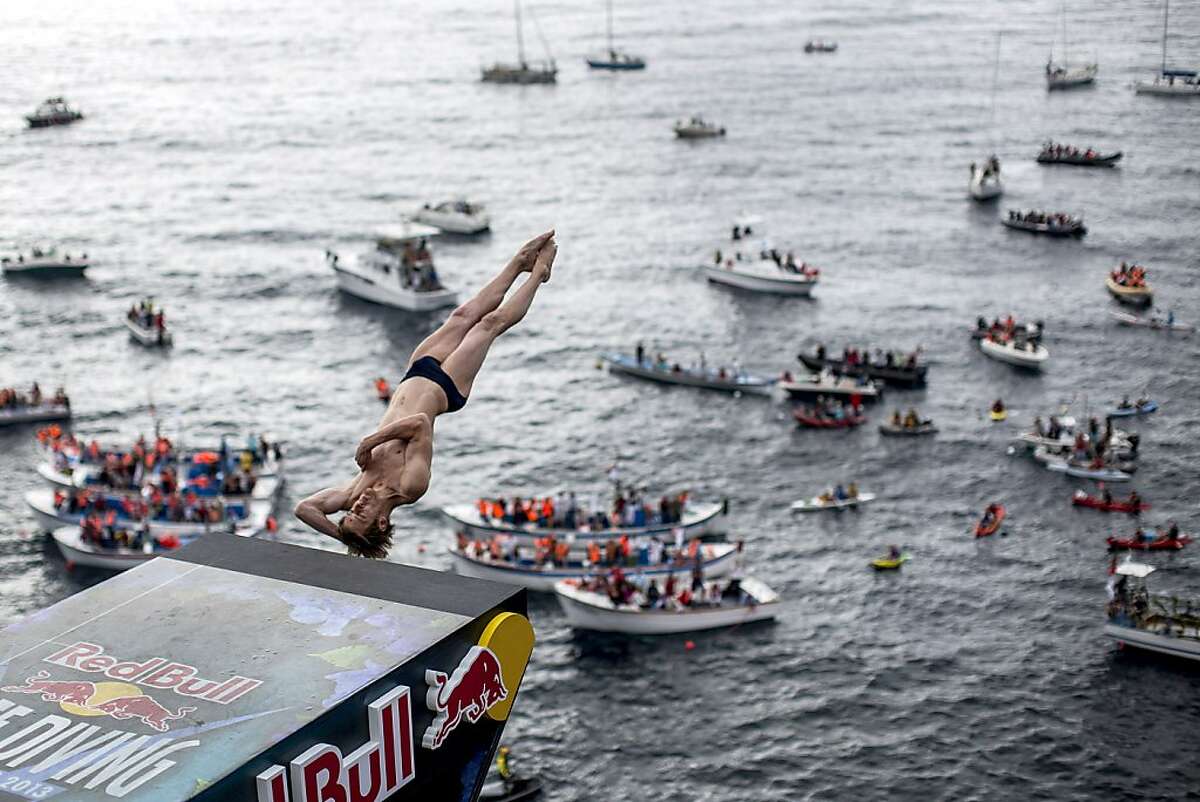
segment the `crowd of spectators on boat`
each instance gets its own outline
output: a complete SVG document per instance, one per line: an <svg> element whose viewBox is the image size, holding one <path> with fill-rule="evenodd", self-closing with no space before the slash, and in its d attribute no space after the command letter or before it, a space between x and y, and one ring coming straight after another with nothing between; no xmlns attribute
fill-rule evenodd
<svg viewBox="0 0 1200 802"><path fill-rule="evenodd" d="M851 481L848 485L837 484L833 489L828 489L818 496L818 501L822 504L828 504L856 500L859 496L859 490L856 482Z"/></svg>
<svg viewBox="0 0 1200 802"><path fill-rule="evenodd" d="M1006 342L1010 340L1039 342L1043 334L1045 324L1041 321L1037 321L1033 324L1019 324L1011 314L1002 319L996 316L990 324L986 318L981 316L977 318L974 336L978 338L989 338L998 342Z"/></svg>
<svg viewBox="0 0 1200 802"><path fill-rule="evenodd" d="M858 425L865 422L864 412L862 404L834 397L828 397L821 395L816 398L812 405L798 405L793 412L801 423L811 422L817 422L849 426Z"/></svg>
<svg viewBox="0 0 1200 802"><path fill-rule="evenodd" d="M421 292L434 291L444 289L433 263L431 254L426 240L422 238L414 244L411 240L405 241L400 254L400 265L402 284L405 288Z"/></svg>
<svg viewBox="0 0 1200 802"><path fill-rule="evenodd" d="M931 423L931 420L923 419L914 407L910 407L902 416L899 409L894 409L890 421L891 426L898 429L914 430Z"/></svg>
<svg viewBox="0 0 1200 802"><path fill-rule="evenodd" d="M617 488L610 509L591 509L578 501L573 490L553 496L526 498L480 498L477 507L481 520L486 523L501 522L512 526L550 528L583 531L595 531L623 528L640 528L650 526L669 526L681 522L686 508L688 492L661 496L656 503L647 499L638 489L628 488Z"/></svg>
<svg viewBox="0 0 1200 802"><path fill-rule="evenodd" d="M123 548L137 550L142 550L147 543L155 543L167 549L176 548L181 543L176 535L168 534L156 538L152 535L146 522L141 522L138 526L133 528L118 526L115 514L110 511L103 516L94 513L81 519L80 528L81 538L84 542L103 549L114 549Z"/></svg>
<svg viewBox="0 0 1200 802"><path fill-rule="evenodd" d="M155 309L152 299L145 299L131 306L127 313L127 319L144 329L154 329L161 340L165 332L165 314L161 308Z"/></svg>
<svg viewBox="0 0 1200 802"><path fill-rule="evenodd" d="M675 611L735 605L752 604L754 600L741 589L741 568L735 568L731 578L724 582L709 582L705 580L702 560L698 556L692 564L690 581L677 578L675 573L667 574L660 585L656 577L647 578L634 575L632 579L618 566L608 572L580 581L581 589L606 596L615 606L629 606L649 610L653 609ZM738 543L738 556L740 560L742 546Z"/></svg>
<svg viewBox="0 0 1200 802"><path fill-rule="evenodd" d="M861 369L876 368L885 368L911 371L917 369L920 356L919 349L906 353L876 348L873 354L870 348L861 348L845 347L842 352L840 364L836 359L830 358L824 344L818 344L816 348L816 358L835 368L840 368L844 371L857 372Z"/></svg>
<svg viewBox="0 0 1200 802"><path fill-rule="evenodd" d="M1080 158L1090 160L1100 158L1100 153L1089 147L1083 150L1074 146L1048 141L1042 145L1040 157L1044 159Z"/></svg>
<svg viewBox="0 0 1200 802"><path fill-rule="evenodd" d="M516 538L498 533L487 539L472 539L462 530L457 535L457 547L460 552L476 559L509 564L515 566L524 564L540 568L606 568L618 566L628 568L661 567L665 565L681 566L695 560L698 554L704 559L705 549L697 538L685 543L681 527L674 543L669 543L656 536L634 538L626 533L601 543L593 540L587 543L583 555L576 551L573 555L570 541L548 534L534 539L532 545L522 545Z"/></svg>
<svg viewBox="0 0 1200 802"><path fill-rule="evenodd" d="M1070 214L1059 212L1048 212L1037 210L1025 212L1014 210L1009 210L1008 215L1010 221L1028 224L1045 225L1051 228L1074 228L1080 225L1079 219Z"/></svg>
<svg viewBox="0 0 1200 802"><path fill-rule="evenodd" d="M1119 437L1111 418L1106 417L1102 427L1098 418L1091 416L1085 429L1075 430L1073 441L1068 445L1047 448L1048 453L1064 455L1074 464L1097 470L1114 465L1123 470L1132 467L1120 462L1137 459L1140 439L1137 434L1123 434ZM1033 432L1039 437L1057 441L1072 431L1066 427L1054 416L1050 416L1048 424L1044 425L1040 416L1035 418ZM1117 451L1118 444L1121 450Z"/></svg>
<svg viewBox="0 0 1200 802"><path fill-rule="evenodd" d="M1146 288L1146 267L1139 265L1130 265L1122 261L1118 268L1112 270L1110 274L1113 281L1120 286L1131 288Z"/></svg>
<svg viewBox="0 0 1200 802"><path fill-rule="evenodd" d="M70 401L63 388L59 387L53 396L45 397L38 383L34 382L28 392L24 393L12 387L0 388L0 411L10 410L15 411L31 407L52 406L70 407Z"/></svg>
<svg viewBox="0 0 1200 802"><path fill-rule="evenodd" d="M803 261L797 261L794 253L790 251L783 253L774 248L764 249L759 250L758 257L759 261L771 261L783 272L795 275L801 275L814 279L820 276L820 269ZM735 263L750 260L740 251L735 251L732 256L727 256L718 248L714 256L714 264L719 267L723 265L726 269L732 269Z"/></svg>
<svg viewBox="0 0 1200 802"><path fill-rule="evenodd" d="M735 360L731 367L719 366L714 369L709 367L705 353L701 352L699 356L699 362L686 368L678 362L670 362L663 353L657 351L652 358L647 352L643 343L639 341L636 345L635 352L635 359L637 364L642 367L647 367L656 371L677 374L689 373L720 381L734 382L744 376L742 366Z"/></svg>
<svg viewBox="0 0 1200 802"><path fill-rule="evenodd" d="M54 494L54 507L57 512L68 515L98 515L107 520L111 514L111 520L154 521L177 523L199 523L220 524L237 516L242 507L228 507L221 498L203 498L190 491L167 493L155 486L143 487L139 496L113 496L88 490L56 490Z"/></svg>

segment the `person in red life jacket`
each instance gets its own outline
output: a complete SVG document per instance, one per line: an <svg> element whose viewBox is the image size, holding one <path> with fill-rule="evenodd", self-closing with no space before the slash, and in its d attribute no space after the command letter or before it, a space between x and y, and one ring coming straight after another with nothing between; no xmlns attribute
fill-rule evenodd
<svg viewBox="0 0 1200 802"><path fill-rule="evenodd" d="M526 243L503 270L474 297L454 311L444 324L418 346L377 430L360 441L354 457L362 472L345 485L327 488L301 501L294 514L310 527L345 544L351 553L378 559L386 556L392 538L391 512L398 506L412 505L425 494L430 481L433 452L433 426L437 417L463 408L493 341L524 318L541 286L550 279L557 248L552 230ZM531 275L506 301L505 296L523 272ZM345 513L337 524L328 516L340 511Z"/></svg>

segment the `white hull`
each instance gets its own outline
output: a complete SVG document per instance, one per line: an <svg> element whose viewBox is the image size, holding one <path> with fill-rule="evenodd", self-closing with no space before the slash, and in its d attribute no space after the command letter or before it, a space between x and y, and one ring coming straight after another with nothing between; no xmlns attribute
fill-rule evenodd
<svg viewBox="0 0 1200 802"><path fill-rule="evenodd" d="M506 563L496 563L486 557L481 559L463 553L450 546L449 551L454 560L454 570L460 575L520 586L533 591L553 592L555 583L567 579L581 579L606 574L612 569L602 566L591 568L578 567L570 568L547 568L543 570L532 567L513 567ZM709 544L701 547L705 550L704 575L706 579L724 578L732 570L736 557L736 546L732 544ZM691 561L682 564L653 566L620 566L627 576L654 578L661 582L669 575L674 575L677 579L689 579L691 574Z"/></svg>
<svg viewBox="0 0 1200 802"><path fill-rule="evenodd" d="M133 492L128 490L120 490L88 483L88 478L94 473L98 473L100 468L87 465L78 468L70 474L57 470L51 463L43 461L36 464L35 469L39 476L52 487L65 490L87 489L116 494ZM259 476L250 495L250 500L265 500L274 502L282 486L279 476L273 474ZM220 496L226 501L242 502L245 497L240 496Z"/></svg>
<svg viewBox="0 0 1200 802"><path fill-rule="evenodd" d="M145 347L170 347L173 343L173 337L169 331L164 331L160 342L159 333L156 328L144 328L135 321L125 318L124 323L130 334L130 339Z"/></svg>
<svg viewBox="0 0 1200 802"><path fill-rule="evenodd" d="M746 579L742 581L742 588L760 601L754 606L745 605L712 607L697 607L674 611L615 606L606 596L578 589L563 582L555 585L556 597L566 616L569 625L576 629L642 635L665 635L721 628L774 619L779 603L779 597L763 584L752 579Z"/></svg>
<svg viewBox="0 0 1200 802"><path fill-rule="evenodd" d="M1192 639L1167 636L1142 630L1110 623L1106 623L1104 627L1105 635L1121 644L1164 654L1200 661L1200 641Z"/></svg>
<svg viewBox="0 0 1200 802"><path fill-rule="evenodd" d="M1129 313L1114 311L1110 311L1110 315L1121 325L1133 326L1180 333L1191 333L1195 331L1195 326L1189 324L1177 323L1168 324L1165 320L1157 318L1143 318Z"/></svg>
<svg viewBox="0 0 1200 802"><path fill-rule="evenodd" d="M1016 366L1033 370L1040 370L1050 355L1044 346L1038 345L1031 351L1016 347L1012 344L1002 344L986 339L980 339L980 350L990 358Z"/></svg>
<svg viewBox="0 0 1200 802"><path fill-rule="evenodd" d="M1098 65L1087 65L1087 66L1070 70L1059 74L1047 73L1047 91L1064 90L1083 86L1093 83L1098 73Z"/></svg>
<svg viewBox="0 0 1200 802"><path fill-rule="evenodd" d="M456 291L447 289L421 292L395 287L384 286L373 279L362 276L344 267L338 266L335 270L338 288L342 291L364 300L382 305L416 312L429 311L457 305L458 295Z"/></svg>
<svg viewBox="0 0 1200 802"><path fill-rule="evenodd" d="M794 512L806 512L835 511L855 508L861 505L866 504L876 499L876 495L871 493L860 493L857 497L848 499L825 502L819 497L796 501L791 504L790 509Z"/></svg>
<svg viewBox="0 0 1200 802"><path fill-rule="evenodd" d="M818 280L803 275L783 273L772 261L764 263L770 267L748 268L740 268L736 262L733 268L707 266L703 269L709 281L755 292L794 296L810 296Z"/></svg>
<svg viewBox="0 0 1200 802"><path fill-rule="evenodd" d="M69 407L61 406L43 405L38 407L25 407L15 410L8 410L0 409L0 426L56 421L70 419L71 413Z"/></svg>
<svg viewBox="0 0 1200 802"><path fill-rule="evenodd" d="M198 536L210 531L232 532L239 535L254 536L265 530L267 518L271 515L273 505L271 501L256 500L249 504L249 517L241 520L218 523L178 522L155 521L150 523L150 532L155 535L172 534L182 538ZM60 512L54 508L53 490L33 490L25 493L25 500L43 531L51 531L66 526L78 526L81 522L83 515Z"/></svg>
<svg viewBox="0 0 1200 802"><path fill-rule="evenodd" d="M1137 94L1141 94L1172 97L1185 97L1200 98L1200 83L1194 84L1188 84L1181 81L1173 84L1162 82L1150 82L1140 81L1135 84L1135 90Z"/></svg>
<svg viewBox="0 0 1200 802"><path fill-rule="evenodd" d="M5 274L16 277L57 278L80 277L89 266L87 260L69 261L54 259L28 259L22 262L7 260L0 266Z"/></svg>
<svg viewBox="0 0 1200 802"><path fill-rule="evenodd" d="M414 221L437 228L443 232L464 235L471 235L485 232L490 229L490 217L486 214L471 215L451 212L445 212L430 208L419 210L411 216Z"/></svg>
<svg viewBox="0 0 1200 802"><path fill-rule="evenodd" d="M852 380L843 380L836 383L809 381L778 382L777 386L787 393L789 397L801 399L814 399L820 396L845 400L857 395L863 402L876 401L881 395L879 388L874 383L866 385L858 385Z"/></svg>
<svg viewBox="0 0 1200 802"><path fill-rule="evenodd" d="M968 190L971 197L978 201L991 200L1000 197L1003 193L1003 184L998 175L993 175L987 178L983 177L983 170L977 167L974 172L969 182Z"/></svg>
<svg viewBox="0 0 1200 802"><path fill-rule="evenodd" d="M1120 482L1129 481L1133 478L1131 474L1111 468L1094 469L1072 464L1066 459L1049 455L1039 448L1034 454L1034 458L1048 470L1052 472L1062 473L1070 477L1105 482Z"/></svg>
<svg viewBox="0 0 1200 802"><path fill-rule="evenodd" d="M83 542L79 527L75 526L57 528L51 535L67 563L118 571L125 570L154 558L158 554L153 551L136 550L122 547L106 548Z"/></svg>
<svg viewBox="0 0 1200 802"><path fill-rule="evenodd" d="M495 535L505 535L531 540L549 536L582 544L592 541L601 542L627 535L632 539L655 536L666 539L673 539L672 531L676 528L683 528L686 538L695 537L708 531L722 511L722 505L718 503L689 503L680 523L590 531L533 526L517 526L494 520L483 521L475 506L471 504L450 505L442 508L442 513L453 523L464 531L469 538L489 538Z"/></svg>

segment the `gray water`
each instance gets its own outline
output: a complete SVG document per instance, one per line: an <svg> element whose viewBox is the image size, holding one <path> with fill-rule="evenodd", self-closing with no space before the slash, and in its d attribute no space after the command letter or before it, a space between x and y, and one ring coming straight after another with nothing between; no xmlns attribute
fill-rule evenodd
<svg viewBox="0 0 1200 802"><path fill-rule="evenodd" d="M110 439L152 429L151 411L184 442L225 431L265 431L288 442L288 503L353 473L353 446L379 419L371 378L397 377L413 347L440 319L380 309L339 295L321 254L328 247L349 255L419 202L464 194L491 206L495 233L479 242L441 242L435 255L447 284L477 288L526 237L555 225L559 264L528 319L496 345L464 411L439 422L433 484L418 507L398 514L395 560L446 568L440 505L492 495L597 487L615 455L629 476L731 502L729 535L747 540L751 570L786 598L778 624L680 639L597 638L572 635L551 599L532 602L539 643L507 733L522 769L545 777L553 800L1027 799L1180 798L1200 788L1193 741L1200 719L1200 675L1188 666L1121 652L1101 636L1107 535L1132 532L1132 522L1069 507L1075 483L1004 453L1011 434L1066 401L1093 412L1149 385L1163 411L1133 425L1144 440L1135 487L1155 505L1147 520L1197 528L1197 339L1114 327L1102 277L1120 259L1146 263L1162 308L1197 319L1200 103L1135 97L1130 84L1157 69L1162 8L1155 2L1074 4L1070 54L1101 60L1094 88L1048 96L1040 74L1059 20L1053 3L618 3L619 42L650 62L644 74L590 75L581 57L603 45L601 2L540 2L531 9L562 69L557 87L482 86L478 66L514 53L509 3L131 2L120 6L54 0L0 5L0 247L52 242L95 259L86 281L48 286L0 280L0 384L66 382L80 434ZM934 440L891 443L870 426L842 434L796 431L783 403L662 388L598 372L596 354L640 339L686 363L700 354L776 374L816 342L924 349L932 365L926 391L890 394L887 407L917 405L942 428ZM21 494L38 486L32 431L0 431L0 619L13 620L104 578L66 566L26 512ZM748 296L706 284L696 273L742 209L764 215L774 239L824 270L814 301ZM1051 361L1043 375L1023 375L982 357L964 332L977 316L1010 313L1046 321ZM1083 241L1050 242L1002 229L996 215L1007 206L1082 211L1091 230ZM149 293L166 306L178 346L166 357L128 344L119 318L132 301ZM856 515L791 517L788 503L850 478L882 498ZM1126 152L1118 170L1093 171L1035 165L1039 142L1049 138ZM1008 189L999 207L976 206L965 197L968 164L997 152ZM26 132L20 119L44 96L63 92L89 116L68 129ZM1180 66L1200 61L1200 6L1175 4L1170 48ZM728 127L725 141L675 142L672 121L699 112ZM1173 586L1196 589L1199 566L1191 550L1152 559ZM990 500L1008 505L1007 537L977 542L969 530ZM890 542L904 543L915 557L899 574L873 575L866 562ZM287 520L281 539L324 549L335 545ZM982 414L997 395L1015 411L1009 425L990 425ZM803 55L809 36L838 39L837 55ZM1004 30L993 112L992 77L997 31ZM526 43L541 56L532 21Z"/></svg>

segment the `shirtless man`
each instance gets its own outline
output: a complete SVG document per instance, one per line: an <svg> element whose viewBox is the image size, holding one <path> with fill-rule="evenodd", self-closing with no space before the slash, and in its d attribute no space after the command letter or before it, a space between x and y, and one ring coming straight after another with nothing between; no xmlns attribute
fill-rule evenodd
<svg viewBox="0 0 1200 802"><path fill-rule="evenodd" d="M406 374L394 392L378 430L361 440L354 457L362 472L345 486L326 488L299 503L294 514L313 529L342 541L351 554L382 559L391 543L390 514L395 507L412 504L425 494L430 480L433 451L433 422L439 415L463 408L492 342L526 315L540 286L549 280L557 249L552 230L524 244L507 266L472 299L454 310L443 325L421 343L413 353ZM505 295L523 271L532 274L505 302ZM328 515L345 510L340 522L334 523Z"/></svg>

